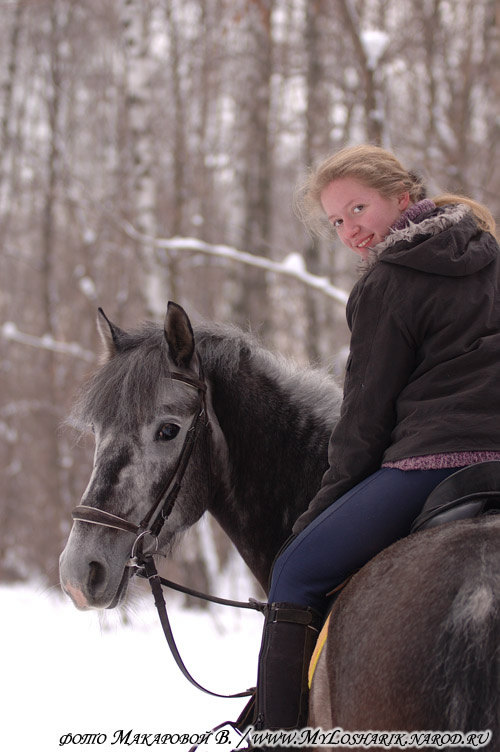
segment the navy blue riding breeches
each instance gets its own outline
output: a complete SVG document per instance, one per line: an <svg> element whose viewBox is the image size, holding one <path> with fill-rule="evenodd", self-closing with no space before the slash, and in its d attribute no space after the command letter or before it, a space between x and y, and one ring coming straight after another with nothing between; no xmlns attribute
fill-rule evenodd
<svg viewBox="0 0 500 752"><path fill-rule="evenodd" d="M277 559L273 567L269 602L288 602L312 607L323 613L329 603L325 595L342 582L382 550L397 540L409 534L412 523L420 512L427 497L438 483L458 469L447 469L404 471L391 468L382 468L342 496L310 523L285 549Z"/></svg>

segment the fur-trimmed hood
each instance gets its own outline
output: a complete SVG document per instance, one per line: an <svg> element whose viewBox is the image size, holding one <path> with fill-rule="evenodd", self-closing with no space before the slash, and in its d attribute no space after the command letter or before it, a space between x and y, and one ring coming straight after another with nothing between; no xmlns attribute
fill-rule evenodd
<svg viewBox="0 0 500 752"><path fill-rule="evenodd" d="M491 262L498 252L498 247L493 237L487 235L491 241L485 240L485 234L479 228L472 212L464 203L435 208L430 214L424 215L420 222L410 222L402 229L393 231L380 243L370 250L368 257L360 266L361 273L366 272L378 262L390 263L409 267L419 271L449 276L465 276L476 272Z"/></svg>

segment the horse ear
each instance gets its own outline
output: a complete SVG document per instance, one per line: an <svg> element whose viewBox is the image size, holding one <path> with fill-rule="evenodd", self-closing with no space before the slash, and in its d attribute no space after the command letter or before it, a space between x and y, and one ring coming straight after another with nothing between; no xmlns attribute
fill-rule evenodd
<svg viewBox="0 0 500 752"><path fill-rule="evenodd" d="M105 314L102 308L98 308L97 327L106 350L106 354L109 359L122 349L121 345L121 341L125 334L125 332L111 322Z"/></svg>
<svg viewBox="0 0 500 752"><path fill-rule="evenodd" d="M169 302L168 305L164 323L164 333L169 349L169 353L177 367L187 367L190 365L194 352L195 347L193 330L189 319L183 308L174 302Z"/></svg>

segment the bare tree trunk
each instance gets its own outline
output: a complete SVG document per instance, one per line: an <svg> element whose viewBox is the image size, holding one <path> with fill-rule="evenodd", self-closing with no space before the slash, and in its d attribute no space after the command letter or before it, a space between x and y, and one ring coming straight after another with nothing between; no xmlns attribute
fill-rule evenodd
<svg viewBox="0 0 500 752"><path fill-rule="evenodd" d="M433 0L432 6L427 10L428 6L424 3L417 6L417 12L420 16L423 30L423 39L425 59L426 77L428 89L429 105L426 111L428 119L424 144L424 158L427 168L432 161L432 153L436 146L436 105L438 93L437 88L436 74L437 70L436 59L439 49L436 36L436 30L439 23L441 0Z"/></svg>
<svg viewBox="0 0 500 752"><path fill-rule="evenodd" d="M186 155L185 134L186 120L184 112L184 105L181 91L180 68L180 58L178 46L178 28L171 0L165 0L165 10L170 50L169 58L173 106L169 111L169 116L173 122L173 140L172 151L173 173L173 195L172 210L173 216L170 235L182 235L184 220L183 216L186 203L186 194L185 171ZM178 282L179 272L177 260L174 253L170 253L167 258L171 297L175 300L180 299L180 294Z"/></svg>
<svg viewBox="0 0 500 752"><path fill-rule="evenodd" d="M383 117L381 111L381 100L375 78L376 70L368 56L362 39L359 19L352 0L339 0L346 27L352 41L358 64L358 68L362 76L364 92L363 104L365 112L365 120L367 132L367 138L370 143L381 145L383 139Z"/></svg>
<svg viewBox="0 0 500 752"><path fill-rule="evenodd" d="M488 167L485 171L482 188L478 193L480 198L488 203L500 194L495 185L500 187L497 165L497 151L500 140L500 120L497 115L500 110L500 77L498 73L500 66L500 0L489 0L486 9L485 32L486 53L484 64L486 71L486 87L490 94L493 125L490 130L491 136L486 142L485 146L487 155L486 163ZM493 186L488 190L489 185Z"/></svg>
<svg viewBox="0 0 500 752"><path fill-rule="evenodd" d="M61 47L63 33L61 16L63 12L59 0L52 0L50 14L49 85L47 93L47 109L49 144L47 155L45 196L43 205L41 235L41 292L42 298L41 315L42 333L57 339L57 309L59 304L57 286L56 263L57 233L56 225L57 191L60 178L61 160L59 143L61 135L60 128L62 85L62 72ZM49 578L58 581L57 571L54 566L54 548L61 542L60 525L64 508L60 473L62 464L58 435L59 428L56 409L58 402L58 382L56 356L48 349L43 356L44 368L39 381L44 384L46 402L55 408L44 410L44 420L46 427L46 446L41 448L40 458L44 497L42 518L44 523L37 529L41 558Z"/></svg>
<svg viewBox="0 0 500 752"><path fill-rule="evenodd" d="M306 165L312 165L321 145L324 145L326 126L328 122L327 104L321 90L322 76L323 72L321 61L317 53L320 34L320 25L322 17L322 0L315 0L306 4L306 18L305 41L307 66L306 75L306 90L307 94L304 155ZM307 321L306 338L306 353L310 362L320 362L321 354L319 344L319 312L318 308L321 302L311 289L307 289L305 293L305 304ZM307 269L314 274L319 275L321 270L321 248L319 238L311 237L305 249L304 254Z"/></svg>
<svg viewBox="0 0 500 752"><path fill-rule="evenodd" d="M3 218L2 225L2 233L6 232L7 215L12 211L12 205L9 189L9 162L11 158L13 146L11 142L10 134L13 106L13 97L14 87L17 75L19 47L19 42L23 12L23 5L17 0L9 36L7 51L7 70L5 82L3 86L3 100L2 115L0 125L0 214Z"/></svg>
<svg viewBox="0 0 500 752"><path fill-rule="evenodd" d="M186 156L185 135L185 128L186 120L181 92L180 69L180 59L178 45L179 32L173 10L171 0L166 0L165 9L170 49L169 59L170 67L173 107L169 112L169 116L173 122L173 129L174 137L172 150L174 194L173 203L173 217L171 233L177 235L182 232L184 207L186 202L184 168Z"/></svg>
<svg viewBox="0 0 500 752"><path fill-rule="evenodd" d="M156 208L156 186L153 172L154 156L151 127L151 84L152 64L150 44L150 10L149 3L142 0L121 0L120 10L125 49L126 71L126 114L130 136L130 146L132 153L132 222L141 233L152 238L156 237L157 231ZM138 243L137 251L144 277L144 296L146 309L150 315L158 316L164 313L167 286L154 245L146 241Z"/></svg>
<svg viewBox="0 0 500 752"><path fill-rule="evenodd" d="M242 182L244 195L243 244L249 252L264 256L270 256L271 222L271 193L273 166L272 149L270 134L270 115L272 60L272 40L271 25L274 0L262 0L254 3L248 2L245 10L246 32L252 52L252 62L247 74L244 95L244 117L245 139ZM270 322L268 309L269 305L266 277L260 272L249 269L241 280L233 305L235 323L246 328L250 321L264 339L269 335Z"/></svg>
<svg viewBox="0 0 500 752"><path fill-rule="evenodd" d="M183 185L196 199L195 211L191 217L191 228L195 224L195 235L202 233L205 240L209 242L217 242L220 238L220 223L217 218L219 205L216 198L212 170L207 169L207 162L211 152L210 126L220 73L214 62L217 52L215 39L219 40L219 35L213 25L219 23L222 11L219 0L209 9L205 0L198 0L200 17L200 34L197 40L198 77L196 83L196 95L198 99L198 115L195 127L196 149L191 163L190 182L184 180ZM204 315L210 318L218 317L217 309L220 302L213 294L213 289L219 282L220 276L217 272L217 263L206 258L201 272L204 284L199 284L199 274L189 276L196 288L195 293L200 301L200 308Z"/></svg>

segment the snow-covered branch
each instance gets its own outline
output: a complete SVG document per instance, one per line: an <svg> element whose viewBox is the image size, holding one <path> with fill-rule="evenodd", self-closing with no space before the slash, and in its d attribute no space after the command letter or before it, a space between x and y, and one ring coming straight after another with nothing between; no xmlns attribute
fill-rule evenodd
<svg viewBox="0 0 500 752"><path fill-rule="evenodd" d="M145 236L128 223L121 225L129 236L140 242L146 242L162 249L200 253L259 268L269 272L290 277L323 293L345 307L349 294L330 283L327 278L317 276L306 271L303 257L298 253L290 253L281 263L222 244L211 244L195 238L183 237L175 237L168 239L156 239ZM95 354L85 349L79 343L58 341L48 334L37 336L28 334L19 330L14 322L5 322L0 329L0 335L7 340L42 349L79 358L91 363L95 362L96 358Z"/></svg>
<svg viewBox="0 0 500 752"><path fill-rule="evenodd" d="M46 334L39 337L21 332L13 322L5 322L1 327L0 332L3 338L7 340L34 347L59 353L70 355L74 357L80 358L88 362L95 362L97 356L90 351L84 349L80 344L73 342L63 342L57 341L50 335Z"/></svg>
<svg viewBox="0 0 500 752"><path fill-rule="evenodd" d="M339 288L331 284L327 278L318 276L310 273L306 270L303 257L297 252L289 254L283 261L277 262L267 258L242 251L223 244L211 244L195 238L185 237L175 237L167 239L158 239L152 238L137 231L130 223L122 222L121 226L128 235L137 241L150 244L160 249L193 252L197 252L225 259L232 262L240 263L259 268L269 272L290 277L325 294L343 306L347 304L348 294Z"/></svg>

